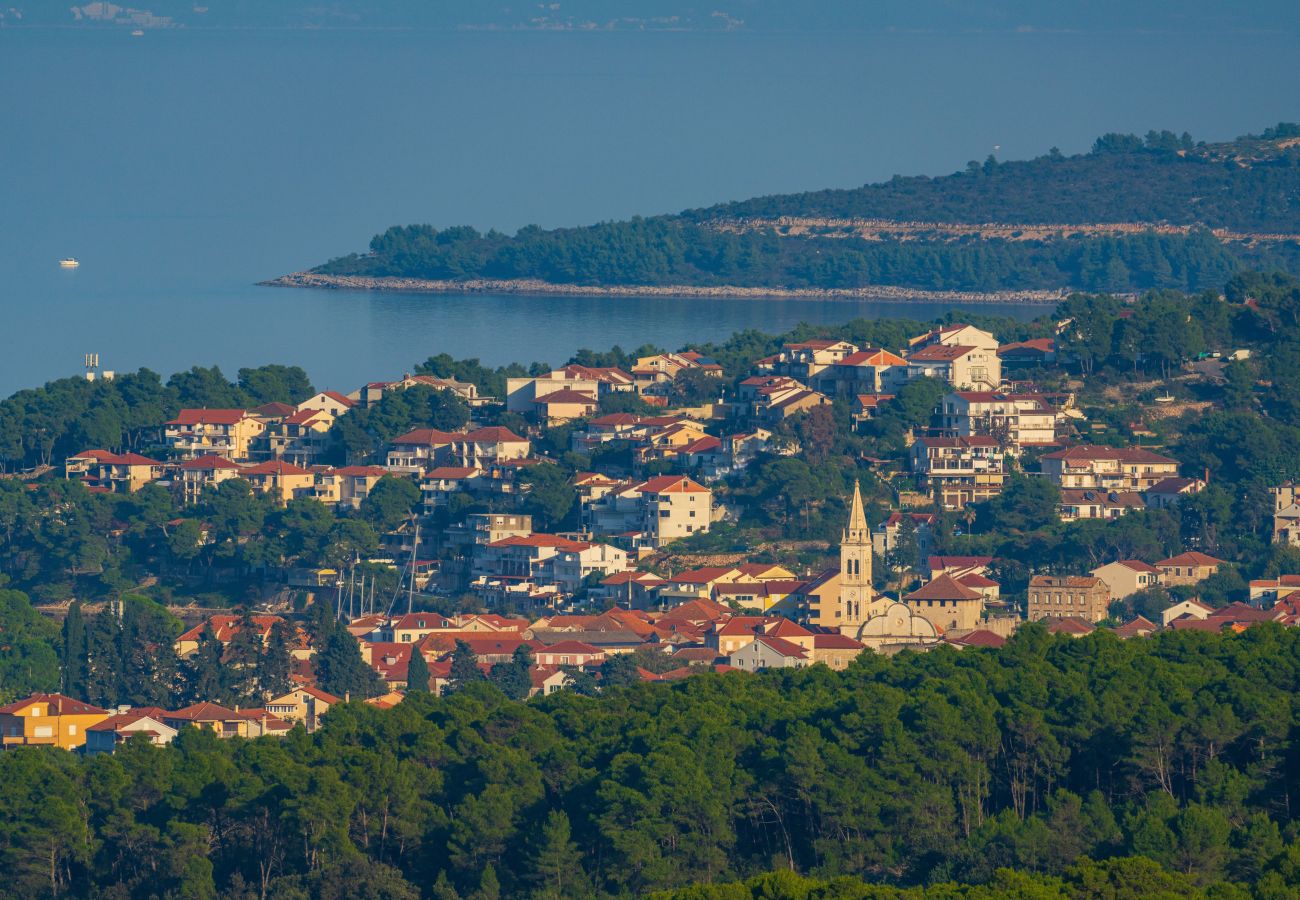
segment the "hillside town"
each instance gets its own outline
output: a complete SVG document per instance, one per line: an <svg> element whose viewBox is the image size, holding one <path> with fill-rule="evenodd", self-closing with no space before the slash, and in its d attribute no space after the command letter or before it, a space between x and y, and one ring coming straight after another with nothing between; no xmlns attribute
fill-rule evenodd
<svg viewBox="0 0 1300 900"><path fill-rule="evenodd" d="M1197 589L1230 564L1190 545L1167 557L1101 559L1085 570L1030 573L1020 591L1003 591L1004 559L935 550L943 522L974 530L977 516L1017 478L1052 487L1052 514L1059 523L1110 522L1138 510L1168 510L1205 490L1207 480L1156 448L1089 442L1093 429L1058 372L1066 362L1054 337L1006 343L972 324L950 323L911 337L897 351L829 338L790 341L730 381L719 363L695 351L643 355L626 367L571 364L504 380L505 396L486 396L473 381L424 373L245 408L181 408L136 452L84 448L63 460L62 477L102 496L166 491L180 508L202 510L237 483L246 495L289 512L311 503L347 520L390 496L400 498L376 544L324 565L269 569L257 602L240 611L192 617L172 648L182 667L201 653L233 671L249 667L248 645L265 652L275 633L290 661L279 682L245 695L245 706L191 693L191 703L171 711L155 706L94 706L84 697L39 693L0 708L4 746L35 743L108 751L137 732L165 744L186 724L224 736L284 735L296 724L313 731L332 706L353 699L387 709L415 689L440 694L471 678L509 678L521 698L633 682L673 682L698 673L848 666L859 654L1000 647L1026 622L1072 638L1107 629L1120 639L1147 637L1161 630L1239 631L1264 621L1293 625L1300 619L1300 572L1249 582L1249 593L1227 604L1203 601ZM902 472L892 460L863 459L892 502L868 504L856 479L844 501L839 538L822 557L708 551L701 541L738 520L735 502L754 462L807 457L819 435L807 424L847 406L850 431L870 429L920 387L934 404L903 436ZM376 445L341 450L338 424L417 397L448 415L443 427L411 427ZM331 632L307 627L306 615L338 623L373 676L356 698L329 692L316 663ZM1300 498L1291 481L1273 487L1275 542L1300 546ZM561 501L574 509L547 514L535 495L560 480ZM1134 606L1132 598L1170 591L1165 609ZM213 525L198 521L194 552L215 540ZM566 453L594 465L564 475Z"/></svg>

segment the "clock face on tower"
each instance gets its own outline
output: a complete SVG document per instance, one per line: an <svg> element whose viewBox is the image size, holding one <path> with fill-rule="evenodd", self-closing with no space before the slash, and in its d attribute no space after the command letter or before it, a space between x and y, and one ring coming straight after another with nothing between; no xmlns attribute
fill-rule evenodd
<svg viewBox="0 0 1300 900"><path fill-rule="evenodd" d="M845 592L845 598L851 601L856 600L856 591L849 590Z"/></svg>

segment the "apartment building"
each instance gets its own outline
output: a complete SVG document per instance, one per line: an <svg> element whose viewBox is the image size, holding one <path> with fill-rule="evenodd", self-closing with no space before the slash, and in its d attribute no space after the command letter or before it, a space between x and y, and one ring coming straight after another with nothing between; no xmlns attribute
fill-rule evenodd
<svg viewBox="0 0 1300 900"><path fill-rule="evenodd" d="M164 440L175 459L188 460L214 454L232 462L251 459L253 443L265 432L266 423L243 409L182 409L176 418L164 424Z"/></svg>
<svg viewBox="0 0 1300 900"><path fill-rule="evenodd" d="M994 437L973 435L965 437L926 437L917 439L911 448L912 468L917 478L918 489L933 495L944 509L958 510L970 503L986 500L1000 493L1007 478L1006 454Z"/></svg>
<svg viewBox="0 0 1300 900"><path fill-rule="evenodd" d="M1167 478L1177 476L1178 461L1141 448L1117 448L1101 446L1080 445L1046 454L1040 458L1041 471L1064 489L1080 489L1097 491L1140 492L1145 491Z"/></svg>
<svg viewBox="0 0 1300 900"><path fill-rule="evenodd" d="M1109 604L1111 599L1109 587L1101 578L1094 576L1052 576L1039 575L1031 577L1028 588L1028 620L1038 621L1048 617L1057 618L1072 617L1081 618L1089 622L1097 622L1107 617Z"/></svg>
<svg viewBox="0 0 1300 900"><path fill-rule="evenodd" d="M1037 394L1015 394L996 391L958 391L945 395L940 406L940 426L944 434L955 436L985 435L997 438L1005 447L1017 449L1026 445L1052 445L1056 439L1057 411Z"/></svg>

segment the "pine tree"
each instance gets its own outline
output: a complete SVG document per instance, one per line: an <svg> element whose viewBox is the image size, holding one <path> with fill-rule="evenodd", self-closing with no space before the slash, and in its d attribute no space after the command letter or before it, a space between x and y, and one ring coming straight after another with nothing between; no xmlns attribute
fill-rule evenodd
<svg viewBox="0 0 1300 900"><path fill-rule="evenodd" d="M320 688L340 697L348 696L357 699L364 699L384 693L385 685L373 668L363 660L357 639L340 623L336 623L315 661Z"/></svg>
<svg viewBox="0 0 1300 900"><path fill-rule="evenodd" d="M267 644L260 655L258 660L256 681L260 692L265 698L276 697L288 692L292 686L290 675L292 671L292 658L289 645L290 631L289 625L282 620L276 622L272 627Z"/></svg>
<svg viewBox="0 0 1300 900"><path fill-rule="evenodd" d="M470 900L500 900L501 893L499 880L493 866L489 863L484 868L481 874L479 888L470 895Z"/></svg>
<svg viewBox="0 0 1300 900"><path fill-rule="evenodd" d="M263 652L263 645L255 623L250 614L246 613L238 621L238 629L232 638L226 650L224 660L228 673L228 684L231 692L242 702L247 703L251 702L256 703L262 699L257 683L257 671Z"/></svg>
<svg viewBox="0 0 1300 900"><path fill-rule="evenodd" d="M122 672L120 626L117 616L110 607L94 618L87 630L88 660L84 700L100 706L111 706L118 704L121 693L121 678Z"/></svg>
<svg viewBox="0 0 1300 900"><path fill-rule="evenodd" d="M428 692L430 688L430 671L426 660L423 654L417 646L412 646L410 662L408 666L407 687L407 692Z"/></svg>
<svg viewBox="0 0 1300 900"><path fill-rule="evenodd" d="M477 657L472 648L462 640L457 640L453 653L447 685L445 692L452 693L475 681L482 680L484 676L478 666Z"/></svg>
<svg viewBox="0 0 1300 900"><path fill-rule="evenodd" d="M528 647L521 644L514 652L509 662L493 664L490 677L494 684L510 699L521 700L526 699L531 691L532 685L530 673L532 668L532 658Z"/></svg>
<svg viewBox="0 0 1300 900"><path fill-rule="evenodd" d="M538 837L531 857L529 869L529 880L536 886L535 897L556 898L582 896L588 893L584 878L581 855L576 845L572 840L570 822L566 813L561 810L554 810L549 813Z"/></svg>
<svg viewBox="0 0 1300 900"><path fill-rule="evenodd" d="M88 666L88 640L81 601L75 601L71 605L62 630L62 692L71 697L83 699L87 696Z"/></svg>
<svg viewBox="0 0 1300 900"><path fill-rule="evenodd" d="M223 647L212 632L211 627L206 627L200 637L198 648L183 660L181 668L181 699L186 704L204 701L219 703L227 702L229 693L228 672L222 661Z"/></svg>

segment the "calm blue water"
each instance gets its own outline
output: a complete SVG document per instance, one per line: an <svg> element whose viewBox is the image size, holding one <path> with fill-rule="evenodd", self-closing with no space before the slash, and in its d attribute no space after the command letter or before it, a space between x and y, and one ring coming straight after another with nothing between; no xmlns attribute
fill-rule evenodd
<svg viewBox="0 0 1300 900"><path fill-rule="evenodd" d="M171 371L197 363L235 367L272 361L303 364L319 385L340 388L399 373L432 353L559 362L576 348L718 338L745 326L777 331L801 321L840 321L859 315L934 316L936 308L776 300L724 302L368 295L255 288L253 282L356 249L388 224L416 221L508 229L533 222L550 226L668 211L765 193L861 184L900 172L946 174L998 147L1003 159L1035 155L1052 145L1076 153L1102 131L1168 128L1215 140L1300 116L1300 95L1287 36L612 34L467 34L255 31L155 32L134 39L124 31L0 30L0 394L78 371L83 352L95 351L109 368ZM59 271L55 260L69 254L83 260L78 271Z"/></svg>

